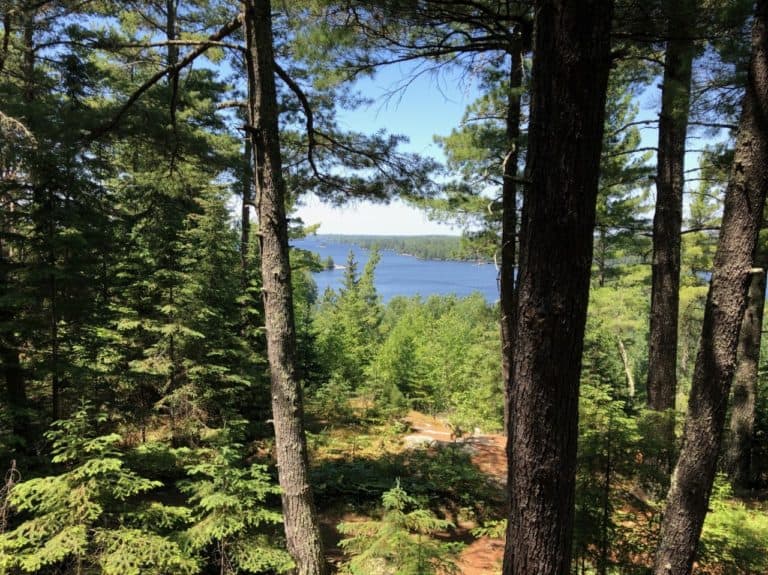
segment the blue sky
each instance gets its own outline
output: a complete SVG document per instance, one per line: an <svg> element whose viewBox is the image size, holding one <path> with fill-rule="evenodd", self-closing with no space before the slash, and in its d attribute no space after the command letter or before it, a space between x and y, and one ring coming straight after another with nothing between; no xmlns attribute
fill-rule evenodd
<svg viewBox="0 0 768 575"><path fill-rule="evenodd" d="M468 83L460 74L448 73L436 77L426 74L417 78L401 92L391 97L387 97L410 73L412 65L391 65L380 71L375 78L360 81L358 87L363 95L374 100L373 105L353 111L340 113L339 126L368 133L383 129L390 133L406 135L410 141L402 150L431 156L440 160L444 158L439 146L432 141L435 134L446 135L459 124L465 108L477 95L476 88ZM386 205L360 202L340 208L325 205L316 198L308 197L296 213L307 224L322 223L318 233L397 235L447 234L458 235L461 229L428 220L424 212L397 201Z"/></svg>
<svg viewBox="0 0 768 575"><path fill-rule="evenodd" d="M417 78L398 94L387 97L410 75L414 65L400 64L384 68L373 78L360 81L358 87L363 95L375 101L370 106L340 113L339 122L342 127L365 132L374 132L383 128L390 133L406 135L411 141L402 149L431 156L441 161L445 158L440 148L433 140L433 135L448 135L453 128L459 125L466 106L479 96L478 88L459 72L449 71L437 77L426 74ZM442 223L429 221L425 212L396 201L387 205L359 202L341 207L326 205L313 196L308 196L296 213L307 225L320 223L319 233L340 234L405 235L443 234L458 235L462 230ZM658 82L653 82L639 98L638 119L655 119L658 113L659 101ZM656 126L641 127L642 147L655 146L657 138ZM686 168L695 168L698 164L698 153L689 153L686 157ZM703 147L707 140L702 140L695 147Z"/></svg>

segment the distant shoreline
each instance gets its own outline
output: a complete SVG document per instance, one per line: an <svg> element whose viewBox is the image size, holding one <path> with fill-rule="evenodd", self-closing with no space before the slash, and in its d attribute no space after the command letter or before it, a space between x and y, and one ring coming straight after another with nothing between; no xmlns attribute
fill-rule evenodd
<svg viewBox="0 0 768 575"><path fill-rule="evenodd" d="M368 250L376 246L382 251L389 251L405 257L414 257L420 260L445 261L455 261L485 265L493 262L492 256L485 254L474 248L461 236L441 235L370 235L316 234L307 238L314 238L322 244L333 243L345 245L354 245L362 249Z"/></svg>

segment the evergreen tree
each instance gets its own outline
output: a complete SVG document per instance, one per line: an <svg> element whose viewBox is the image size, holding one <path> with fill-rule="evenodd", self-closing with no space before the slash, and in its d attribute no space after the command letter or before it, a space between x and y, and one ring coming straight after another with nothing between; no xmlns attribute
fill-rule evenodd
<svg viewBox="0 0 768 575"><path fill-rule="evenodd" d="M354 575L373 573L411 575L428 575L438 573L457 573L453 560L460 550L462 544L438 542L432 536L453 526L450 522L439 519L431 512L420 507L417 501L402 489L398 481L394 487L382 495L384 514L380 521L345 523L339 525L339 532L349 536L341 541L341 546L353 556L346 565L346 571Z"/></svg>
<svg viewBox="0 0 768 575"><path fill-rule="evenodd" d="M143 478L126 467L117 446L121 438L117 434L97 435L96 428L106 420L104 413L94 415L89 404L82 404L70 419L59 421L47 435L53 446L53 462L64 466L65 470L59 475L35 478L16 484L9 495L9 504L24 518L16 528L0 535L0 573L37 573L52 569L79 572L98 569L100 573L137 575L145 573L156 575L193 574L198 572L196 560L184 552L181 546L169 536L168 528L187 521L189 516L186 509L169 507L156 503L146 503L138 507L131 504L131 499L160 487L161 483Z"/></svg>
<svg viewBox="0 0 768 575"><path fill-rule="evenodd" d="M752 39L752 57L731 175L726 193L725 205L713 276L708 295L680 456L675 469L662 525L660 542L654 566L656 574L685 574L691 571L714 480L717 460L735 362L739 328L743 317L753 255L755 249L765 201L765 191L768 186L764 169L767 162L768 144L765 139L766 89L765 85L768 50L767 5L762 1L757 3Z"/></svg>
<svg viewBox="0 0 768 575"><path fill-rule="evenodd" d="M537 2L534 7L535 27L530 124L526 171L525 212L521 228L516 341L509 412L509 483L510 509L503 573L512 575L564 573L570 568L577 429L579 372L588 297L593 233L610 55L609 31L613 4L609 2L585 2L578 5L558 2ZM549 108L556 105L560 113L553 114Z"/></svg>

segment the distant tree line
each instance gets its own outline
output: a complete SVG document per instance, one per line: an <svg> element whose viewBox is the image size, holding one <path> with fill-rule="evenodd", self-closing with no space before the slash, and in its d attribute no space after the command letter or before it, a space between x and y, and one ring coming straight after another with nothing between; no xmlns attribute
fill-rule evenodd
<svg viewBox="0 0 768 575"><path fill-rule="evenodd" d="M408 255L427 260L445 260L487 262L492 261L494 252L488 245L480 246L469 242L465 236L428 235L410 236L364 235L322 235L316 236L320 239L329 242L356 245L364 249L370 249L375 246L384 251L393 251L402 255Z"/></svg>

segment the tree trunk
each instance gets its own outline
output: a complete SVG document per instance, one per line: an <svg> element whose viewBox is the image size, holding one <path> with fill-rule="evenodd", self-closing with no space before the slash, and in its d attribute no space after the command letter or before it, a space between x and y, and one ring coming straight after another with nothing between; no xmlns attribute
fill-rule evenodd
<svg viewBox="0 0 768 575"><path fill-rule="evenodd" d="M618 346L627 382L627 390L630 401L633 401L636 393L634 376L627 352L622 340L619 337L618 342Z"/></svg>
<svg viewBox="0 0 768 575"><path fill-rule="evenodd" d="M705 311L699 348L695 366L681 453L673 474L667 505L661 528L661 536L654 569L655 575L682 575L690 573L711 493L725 419L729 391L735 368L737 346L751 272L752 262L768 184L768 31L766 27L768 0L759 0L752 38L752 55L730 180L726 193L723 219Z"/></svg>
<svg viewBox="0 0 768 575"><path fill-rule="evenodd" d="M37 162L33 162L29 169L29 177L33 193L33 218L36 232L47 251L44 262L48 273L38 295L40 308L44 308L44 301L46 294L50 301L47 320L50 333L51 407L51 416L53 420L63 419L63 393L59 365L58 305L57 299L58 291L55 272L56 256L54 247L56 232L55 212L56 200L50 181L44 185L40 180ZM24 86L23 99L29 110L28 125L33 134L37 131L36 114L32 113L37 95L36 68L36 47L35 43L36 21L38 7L31 7L23 12L23 41L24 53L23 64Z"/></svg>
<svg viewBox="0 0 768 575"><path fill-rule="evenodd" d="M174 169L179 149L179 145L177 119L177 115L179 84L179 71L170 74L168 80L170 88L169 113L172 127L172 137L168 147L170 151L170 165L172 171ZM179 54L179 46L173 43L178 38L177 29L177 20L178 0L166 0L166 38L169 42L167 49L167 54L166 63L169 68L173 68L178 64Z"/></svg>
<svg viewBox="0 0 768 575"><path fill-rule="evenodd" d="M657 193L653 230L652 284L649 341L649 360L647 386L649 408L659 411L674 409L677 389L677 355L681 236L683 200L685 145L688 121L693 52L694 47L689 31L693 12L691 0L666 0L662 6L667 17L669 38L667 42L662 90L662 102L659 124L658 156L656 181ZM672 420L666 434L674 436L674 424Z"/></svg>
<svg viewBox="0 0 768 575"><path fill-rule="evenodd" d="M257 191L257 213L259 223L266 339L271 378L272 409L275 432L275 445L287 544L299 575L325 575L326 569L318 523L308 476L308 457L303 422L302 390L296 375L296 340L292 297L287 224L285 209L285 184L282 174L278 121L279 114L274 76L274 60L270 1L266 0L246 0L244 13L247 48L246 62L249 79L249 132L253 153L254 180Z"/></svg>
<svg viewBox="0 0 768 575"><path fill-rule="evenodd" d="M733 483L737 488L748 489L751 478L751 456L755 418L756 396L761 343L766 284L765 257L756 263L764 267L753 270L750 282L746 308L741 326L737 350L737 366L735 372L731 404L730 439L726 456L726 464Z"/></svg>
<svg viewBox="0 0 768 575"><path fill-rule="evenodd" d="M242 178L241 232L240 241L240 249L241 269L243 285L244 289L247 289L249 272L249 247L251 230L250 221L250 207L253 201L252 194L252 179L253 171L251 158L252 154L252 147L248 139L245 144L244 170Z"/></svg>
<svg viewBox="0 0 768 575"><path fill-rule="evenodd" d="M503 571L505 575L563 575L570 571L574 505L579 382L593 246L593 235L609 64L609 33L613 3L609 0L539 0L535 5L534 57L525 190L520 245L514 361L508 472L510 507Z"/></svg>
<svg viewBox="0 0 768 575"><path fill-rule="evenodd" d="M512 384L511 375L514 353L516 237L517 231L517 170L519 159L520 122L521 110L521 94L523 75L523 41L513 44L510 50L511 62L506 123L506 134L508 150L503 167L502 204L501 263L499 277L499 287L501 316L500 321L502 352L502 376L504 384L505 403L504 432L508 432L510 422L509 401Z"/></svg>
<svg viewBox="0 0 768 575"><path fill-rule="evenodd" d="M744 489L749 488L751 464L751 448L753 439L758 371L762 330L763 310L765 302L766 276L765 268L753 270L750 284L746 309L742 322L737 350L738 361L735 373L730 424L731 437L728 452L726 456L727 464L734 485Z"/></svg>

